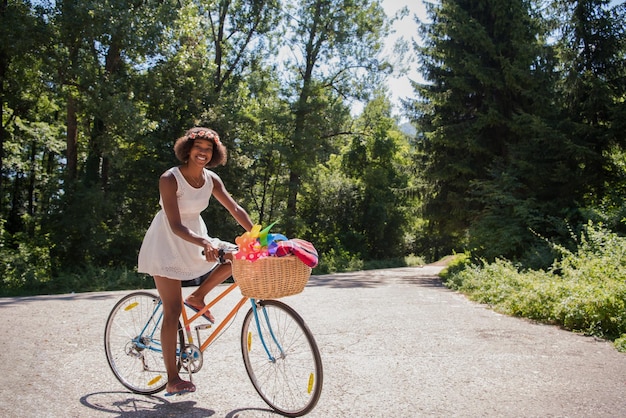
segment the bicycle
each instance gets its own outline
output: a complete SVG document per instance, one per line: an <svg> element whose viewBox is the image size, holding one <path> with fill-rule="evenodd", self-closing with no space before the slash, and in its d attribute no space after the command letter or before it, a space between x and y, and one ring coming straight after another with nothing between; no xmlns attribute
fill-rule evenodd
<svg viewBox="0 0 626 418"><path fill-rule="evenodd" d="M321 356L313 335L301 316L292 308L281 301L270 299L263 300L243 296L205 339L201 339L200 331L211 329L213 325L206 323L194 326L198 344L194 344L192 324L213 306L238 287L236 280L192 316L188 316L184 305L179 325L177 350L178 366L188 372L190 377L202 369L204 352L234 318L240 309L249 301L251 305L243 320L240 339L243 361L248 375L255 389L267 405L280 414L293 417L305 415L315 407L321 394L323 375ZM160 333L162 316L161 301L158 295L145 291L136 291L125 296L115 304L106 322L104 342L107 361L116 378L127 388L135 393L148 395L162 391L168 383L160 343Z"/></svg>

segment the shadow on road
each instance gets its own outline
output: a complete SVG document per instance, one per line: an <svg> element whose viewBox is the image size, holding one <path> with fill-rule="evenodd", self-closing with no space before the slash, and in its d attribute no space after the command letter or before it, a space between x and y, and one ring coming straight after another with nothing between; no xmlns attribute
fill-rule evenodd
<svg viewBox="0 0 626 418"><path fill-rule="evenodd" d="M32 296L10 297L0 298L0 307L7 307L18 304L22 305L26 303L36 303L38 304L44 301L48 301L52 300L57 301L95 300L108 300L106 299L116 300L120 295L103 292L92 292L90 293L76 293L52 295L36 295Z"/></svg>
<svg viewBox="0 0 626 418"><path fill-rule="evenodd" d="M141 395L128 392L99 392L86 395L80 399L80 403L84 406L95 411L113 414L117 417L150 418L173 416L182 416L196 418L215 416L215 410L197 407L197 402L192 400L184 400L184 397L175 397L174 400L181 399L180 401L171 402L159 396L145 395ZM241 413L254 411L261 412L270 416L281 416L271 409L251 408L240 408L229 413L224 417L229 418L239 417Z"/></svg>
<svg viewBox="0 0 626 418"><path fill-rule="evenodd" d="M80 403L85 406L93 410L115 414L119 417L158 417L171 415L176 412L184 412L186 416L199 417L207 417L213 415L214 411L193 407L197 402L189 401L171 403L162 398L155 396L134 394L129 392L100 392L88 394L80 398Z"/></svg>
<svg viewBox="0 0 626 418"><path fill-rule="evenodd" d="M374 288L391 284L402 284L426 287L444 287L438 274L443 267L429 266L419 267L409 267L351 272L311 276L307 285L312 287L345 288ZM39 304L46 301L66 301L70 302L80 300L110 300L115 301L120 297L118 293L110 292L88 292L86 293L79 293L52 295L40 295L20 297L10 297L0 298L0 308L31 303ZM145 289L154 291L154 289Z"/></svg>
<svg viewBox="0 0 626 418"><path fill-rule="evenodd" d="M313 287L348 288L374 288L391 284L404 284L425 287L444 287L442 282L438 275L440 267L412 267L352 272L323 275L315 276L311 276L307 285Z"/></svg>

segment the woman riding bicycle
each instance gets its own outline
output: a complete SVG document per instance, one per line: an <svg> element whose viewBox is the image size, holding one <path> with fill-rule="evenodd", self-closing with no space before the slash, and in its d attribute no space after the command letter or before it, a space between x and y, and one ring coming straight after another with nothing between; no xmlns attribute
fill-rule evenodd
<svg viewBox="0 0 626 418"><path fill-rule="evenodd" d="M152 275L163 304L164 314L161 335L162 350L168 378L165 394L170 395L196 391L193 382L183 380L178 373L176 354L178 323L182 311L181 298L181 281L191 280L211 272L207 279L186 299L185 304L196 310L204 308L204 298L208 292L231 276L231 263L221 264L211 271L218 261L218 250L233 245L208 236L207 228L200 214L207 206L212 195L224 206L238 223L247 231L252 230L253 224L247 212L231 197L219 176L206 168L211 168L226 164L227 152L218 135L214 130L202 127L196 127L187 131L185 135L177 139L174 148L175 155L182 164L167 170L160 176L159 185L161 211L157 213L145 235L138 257L138 271ZM213 317L208 310L204 316L213 323Z"/></svg>

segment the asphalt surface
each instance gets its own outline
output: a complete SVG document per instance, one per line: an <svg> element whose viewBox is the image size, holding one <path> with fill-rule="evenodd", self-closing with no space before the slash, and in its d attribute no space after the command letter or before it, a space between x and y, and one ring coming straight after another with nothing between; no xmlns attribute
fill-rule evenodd
<svg viewBox="0 0 626 418"><path fill-rule="evenodd" d="M428 266L317 276L313 276L302 294L282 299L301 314L313 332L321 350L324 369L324 385L321 398L310 417L626 417L626 355L617 352L610 343L517 318L500 315L442 286L436 275L441 267ZM243 308L229 329L205 352L203 369L194 377L198 392L168 399L162 393L145 397L127 392L109 370L103 348L103 332L108 313L118 299L128 292L108 292L0 299L0 417L277 417L256 393L245 372L239 346L239 331L245 312ZM212 312L219 318L226 309L215 308ZM223 302L230 305L237 295Z"/></svg>

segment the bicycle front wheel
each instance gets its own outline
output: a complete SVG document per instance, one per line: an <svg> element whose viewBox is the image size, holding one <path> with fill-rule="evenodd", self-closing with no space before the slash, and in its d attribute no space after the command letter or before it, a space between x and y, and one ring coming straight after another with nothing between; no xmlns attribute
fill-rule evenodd
<svg viewBox="0 0 626 418"><path fill-rule="evenodd" d="M297 312L284 303L274 300L257 301L258 322L256 321L253 309L249 310L244 319L241 337L241 344L244 363L248 374L255 389L267 404L276 411L286 416L294 417L306 414L315 407L321 394L323 374L320 352L310 330Z"/></svg>
<svg viewBox="0 0 626 418"><path fill-rule="evenodd" d="M164 389L167 383L167 374L165 370L160 341L161 336L162 308L159 297L149 292L140 291L131 293L122 298L113 308L107 320L105 329L104 340L105 351L108 363L116 378L127 388L136 393L145 394L154 394ZM179 325L179 350L184 344L184 337Z"/></svg>

